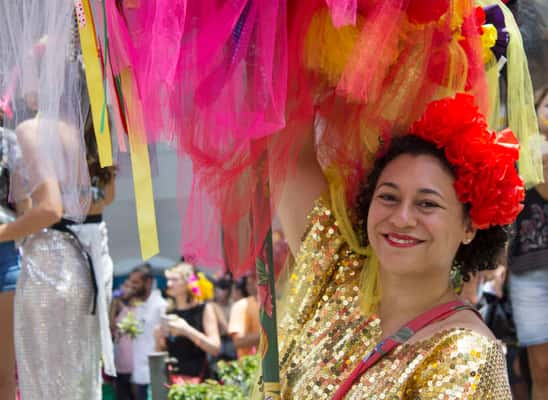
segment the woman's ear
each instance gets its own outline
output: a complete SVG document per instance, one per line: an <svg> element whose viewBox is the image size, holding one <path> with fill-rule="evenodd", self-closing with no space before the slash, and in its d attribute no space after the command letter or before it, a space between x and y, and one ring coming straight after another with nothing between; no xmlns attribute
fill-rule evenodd
<svg viewBox="0 0 548 400"><path fill-rule="evenodd" d="M466 245L470 244L473 240L474 239L478 229L473 227L471 221L468 221L467 224L464 234L464 237L462 241L463 244Z"/></svg>

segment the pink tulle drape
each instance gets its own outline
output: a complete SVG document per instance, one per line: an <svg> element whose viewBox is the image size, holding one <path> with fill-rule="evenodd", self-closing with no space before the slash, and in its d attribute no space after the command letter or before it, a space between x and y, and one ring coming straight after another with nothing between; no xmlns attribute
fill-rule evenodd
<svg viewBox="0 0 548 400"><path fill-rule="evenodd" d="M106 3L111 62L115 76L124 68L132 68L142 104L148 142L167 139L175 144L180 154L191 159L193 176L191 187L179 187L180 193L185 193L181 252L206 265L226 264L237 275L253 265L271 223L272 215L286 178L292 172L303 141L313 132L314 123L320 121L323 129L318 139L318 156L331 181L340 183L346 192L349 207L382 139L404 131L422 112L429 101L465 90L474 94L485 111L486 88L481 57L480 30L475 19L472 0L174 0L141 1L138 8L120 6L113 0ZM189 168L180 168L179 174L187 174Z"/></svg>

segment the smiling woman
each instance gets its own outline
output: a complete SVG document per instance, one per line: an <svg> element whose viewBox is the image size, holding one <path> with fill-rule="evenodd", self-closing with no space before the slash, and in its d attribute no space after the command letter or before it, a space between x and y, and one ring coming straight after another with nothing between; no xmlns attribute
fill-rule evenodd
<svg viewBox="0 0 548 400"><path fill-rule="evenodd" d="M466 399L470 398L511 399L503 350L473 309L459 300L450 283L451 269L459 269L464 276L473 271L495 267L495 257L504 247L507 238L502 225L510 223L521 209L523 185L514 167L519 147L511 132L496 133L488 130L484 118L476 109L473 96L459 94L455 97L432 102L420 120L411 126L409 134L395 137L381 149L359 194L356 208L355 229L361 233L362 245L369 245L366 254L361 254L349 245L341 231L341 224L325 195L315 202L281 305L280 339L282 399L332 398L337 399L390 398L406 399L427 398ZM498 203L485 202L493 193L498 194ZM504 167L504 175L496 172ZM470 144L463 148L461 141Z"/></svg>
<svg viewBox="0 0 548 400"><path fill-rule="evenodd" d="M432 143L413 135L406 135L393 140L387 153L377 160L359 196L357 210L360 220L368 225L362 228L367 232L367 237L378 258L382 259L382 255L386 250L390 255L394 247L413 248L418 259L410 258L409 252L405 252L405 261L399 260L396 264L400 270L406 265L410 265L410 272L417 269L422 273L434 262L445 267L458 268L467 281L471 272L494 267L496 258L504 248L507 238L505 230L499 225L492 226L487 229L478 230L473 226L469 213L471 205L461 203L454 188L456 168L447 161L443 150L438 148ZM393 263L380 261L382 266L389 267Z"/></svg>

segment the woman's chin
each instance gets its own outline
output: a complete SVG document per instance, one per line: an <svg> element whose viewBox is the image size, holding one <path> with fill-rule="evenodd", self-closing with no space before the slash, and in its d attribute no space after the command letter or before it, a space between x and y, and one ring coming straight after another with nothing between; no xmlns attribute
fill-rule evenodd
<svg viewBox="0 0 548 400"><path fill-rule="evenodd" d="M422 273L420 266L425 265L423 261L422 264L418 259L408 254L407 255L397 254L383 254L381 255L377 255L381 271L396 275L407 275L420 272Z"/></svg>

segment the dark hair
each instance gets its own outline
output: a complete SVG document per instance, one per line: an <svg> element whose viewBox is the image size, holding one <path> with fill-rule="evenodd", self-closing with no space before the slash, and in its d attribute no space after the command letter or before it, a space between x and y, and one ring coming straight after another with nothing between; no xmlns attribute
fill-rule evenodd
<svg viewBox="0 0 548 400"><path fill-rule="evenodd" d="M214 281L214 283L215 287L216 287L223 290L231 290L233 285L233 280L226 277L222 277Z"/></svg>
<svg viewBox="0 0 548 400"><path fill-rule="evenodd" d="M115 175L116 171L116 167L101 167L99 157L92 118L91 111L89 111L85 121L84 134L86 149L86 158L91 182L93 186L97 186L102 189L111 182Z"/></svg>
<svg viewBox="0 0 548 400"><path fill-rule="evenodd" d="M363 243L367 243L367 231L366 227L369 209L378 180L382 172L388 164L400 156L406 154L415 156L429 155L434 157L455 177L454 167L446 160L444 152L431 143L412 135L397 136L392 140L386 152L376 160L370 173L365 183L360 190L356 203L356 209L359 233ZM454 267L460 271L465 281L470 279L470 273L482 270L496 268L497 260L504 248L507 241L507 234L506 229L500 226L493 226L487 229L478 230L471 244L460 246L454 260ZM469 211L469 205L465 204L462 208L467 216Z"/></svg>
<svg viewBox="0 0 548 400"><path fill-rule="evenodd" d="M130 275L134 273L139 273L142 275L143 279L148 280L153 278L152 270L152 266L147 262L144 263L139 265L133 268L130 274Z"/></svg>
<svg viewBox="0 0 548 400"><path fill-rule="evenodd" d="M247 289L247 281L248 277L247 275L234 282L234 287L242 292L243 297L249 297L250 294L249 293Z"/></svg>

